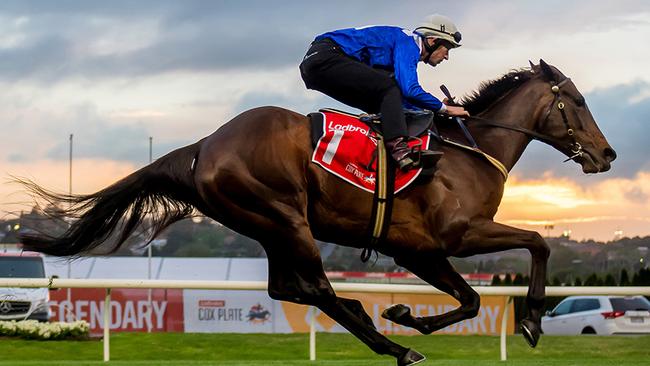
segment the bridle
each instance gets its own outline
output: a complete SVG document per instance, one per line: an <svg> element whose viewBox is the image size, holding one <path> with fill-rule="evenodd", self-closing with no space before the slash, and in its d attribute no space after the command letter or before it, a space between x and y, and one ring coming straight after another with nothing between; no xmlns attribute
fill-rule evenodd
<svg viewBox="0 0 650 366"><path fill-rule="evenodd" d="M572 141L568 148L572 155L571 154L565 162L572 160L583 155L583 149L580 143L576 141L575 135L575 131L570 125L566 114L564 102L561 100L560 91L561 86L570 81L570 78L566 78L556 85L551 85L551 90L554 94L554 99L549 108L544 120L544 125L550 115L554 104L556 105L561 114L563 122L565 126L568 135Z"/></svg>
<svg viewBox="0 0 650 366"><path fill-rule="evenodd" d="M565 105L560 96L560 88L570 81L570 78L566 78L556 84L551 81L551 92L555 95L545 115L543 122L545 124L552 112L554 105L560 111L567 135L572 139L571 143L564 149L561 148L567 144L563 141L547 135L542 134L532 130L516 126L512 126L497 122L492 120L474 116L466 117L466 119L473 120L472 124L480 126L482 125L503 128L519 132L537 140L570 152L570 154L565 152L568 157L564 162L572 160L583 155L584 151L580 143L576 141L574 129L570 126L565 109Z"/></svg>

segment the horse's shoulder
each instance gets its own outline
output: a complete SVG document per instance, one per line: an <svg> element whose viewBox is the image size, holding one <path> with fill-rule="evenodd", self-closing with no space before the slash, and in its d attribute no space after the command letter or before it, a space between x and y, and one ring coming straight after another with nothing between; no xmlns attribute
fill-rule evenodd
<svg viewBox="0 0 650 366"><path fill-rule="evenodd" d="M430 199L433 206L444 216L470 217L477 211L486 214L494 213L499 206L503 191L504 183L498 174L486 174L479 164L474 164L471 159L459 161L446 154L445 158L441 159L438 164L438 169L429 184L431 195Z"/></svg>

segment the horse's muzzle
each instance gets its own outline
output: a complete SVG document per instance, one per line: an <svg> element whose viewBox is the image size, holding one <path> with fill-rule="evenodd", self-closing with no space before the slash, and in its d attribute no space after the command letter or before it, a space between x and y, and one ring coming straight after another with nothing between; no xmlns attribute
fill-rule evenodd
<svg viewBox="0 0 650 366"><path fill-rule="evenodd" d="M581 162L582 168L584 173L601 173L610 170L611 166L611 162L615 160L617 156L616 152L612 148L608 147L599 152L593 150L595 149L584 148L585 153L581 158Z"/></svg>

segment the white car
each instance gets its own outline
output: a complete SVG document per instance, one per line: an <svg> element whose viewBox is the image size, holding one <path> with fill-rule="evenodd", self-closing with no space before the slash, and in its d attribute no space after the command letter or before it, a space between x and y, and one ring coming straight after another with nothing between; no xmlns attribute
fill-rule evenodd
<svg viewBox="0 0 650 366"><path fill-rule="evenodd" d="M19 320L32 319L47 322L51 316L51 312L48 303L50 299L48 288L0 288L0 320ZM0 277L5 278L46 278L42 256L36 253L16 252L14 253L0 253Z"/></svg>
<svg viewBox="0 0 650 366"><path fill-rule="evenodd" d="M559 335L598 334L602 335L623 334L650 334L650 302L643 296L624 297L620 296L572 296L565 299L557 305L553 311L549 311L542 319L542 329L545 334Z"/></svg>

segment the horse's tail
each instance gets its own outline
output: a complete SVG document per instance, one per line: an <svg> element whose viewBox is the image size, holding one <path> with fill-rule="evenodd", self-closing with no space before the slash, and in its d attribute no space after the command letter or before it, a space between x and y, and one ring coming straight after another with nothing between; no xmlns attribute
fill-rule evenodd
<svg viewBox="0 0 650 366"><path fill-rule="evenodd" d="M64 223L65 231L58 235L28 228L20 237L25 249L58 256L78 256L96 249L103 254L113 253L119 249L136 229L143 229L147 243L172 223L192 215L195 207L201 207L201 201L195 187L193 171L202 141L173 151L106 188L93 194L85 195L70 195L53 193L31 181L18 179L38 200L44 200L50 208L44 210L50 218Z"/></svg>

